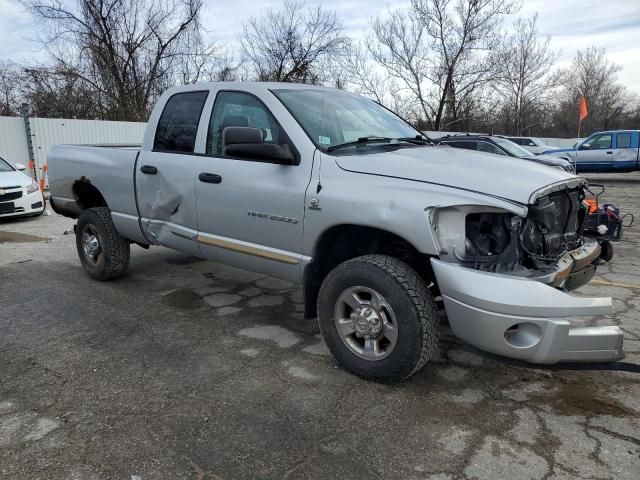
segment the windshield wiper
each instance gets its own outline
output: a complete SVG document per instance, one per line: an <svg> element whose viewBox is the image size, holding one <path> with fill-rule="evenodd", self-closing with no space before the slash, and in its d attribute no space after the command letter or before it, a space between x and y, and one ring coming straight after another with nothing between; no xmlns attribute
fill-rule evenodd
<svg viewBox="0 0 640 480"><path fill-rule="evenodd" d="M425 145L434 143L429 139L430 138L421 135L417 135L414 137L405 137L395 138L395 140L408 142L416 144Z"/></svg>
<svg viewBox="0 0 640 480"><path fill-rule="evenodd" d="M330 146L327 148L327 152L329 152L340 149L354 146L365 145L375 143L387 143L392 141L395 139L388 137L382 137L370 136L368 137L362 137L358 138L358 140Z"/></svg>
<svg viewBox="0 0 640 480"><path fill-rule="evenodd" d="M327 147L327 152L349 147L365 145L377 143L383 143L383 146L394 146L398 144L392 142L403 142L415 145L422 145L433 144L429 139L419 135L414 136L416 137L400 137L396 138L371 136L361 137L356 141L348 142Z"/></svg>

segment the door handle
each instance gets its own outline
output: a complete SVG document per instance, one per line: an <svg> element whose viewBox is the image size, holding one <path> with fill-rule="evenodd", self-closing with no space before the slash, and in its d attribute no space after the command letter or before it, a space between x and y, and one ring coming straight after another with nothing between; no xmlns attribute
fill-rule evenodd
<svg viewBox="0 0 640 480"><path fill-rule="evenodd" d="M610 151L607 151L606 154L611 154L614 152Z"/></svg>
<svg viewBox="0 0 640 480"><path fill-rule="evenodd" d="M153 175L157 174L158 169L154 166L147 165L143 165L142 167L141 165L140 171L145 174L148 174Z"/></svg>
<svg viewBox="0 0 640 480"><path fill-rule="evenodd" d="M198 176L199 180L205 183L219 184L222 180L221 176L217 174L207 173L200 173Z"/></svg>

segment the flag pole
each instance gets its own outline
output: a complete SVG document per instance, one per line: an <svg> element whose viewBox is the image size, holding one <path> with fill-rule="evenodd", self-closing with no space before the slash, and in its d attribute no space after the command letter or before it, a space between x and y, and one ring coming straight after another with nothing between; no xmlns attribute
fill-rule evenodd
<svg viewBox="0 0 640 480"><path fill-rule="evenodd" d="M581 120L579 120L578 131L578 140L580 140L581 123Z"/></svg>

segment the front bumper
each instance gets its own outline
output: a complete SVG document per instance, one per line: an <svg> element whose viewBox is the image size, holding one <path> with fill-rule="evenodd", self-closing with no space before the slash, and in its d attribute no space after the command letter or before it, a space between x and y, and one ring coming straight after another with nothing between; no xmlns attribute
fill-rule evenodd
<svg viewBox="0 0 640 480"><path fill-rule="evenodd" d="M26 188L19 188L15 189L5 189L6 194L4 198L0 198L0 218L14 217L31 215L35 215L44 212L45 204L42 192L39 190L29 194L26 193ZM19 198L14 198L19 194Z"/></svg>
<svg viewBox="0 0 640 480"><path fill-rule="evenodd" d="M471 345L491 353L539 364L552 364L565 361L576 362L594 362L615 361L624 358L622 332L617 326L595 327L572 327L568 317L611 314L612 304L611 298L587 298L575 297L538 281L524 278L478 271L432 258L432 264L445 305L447 316L454 334Z"/></svg>

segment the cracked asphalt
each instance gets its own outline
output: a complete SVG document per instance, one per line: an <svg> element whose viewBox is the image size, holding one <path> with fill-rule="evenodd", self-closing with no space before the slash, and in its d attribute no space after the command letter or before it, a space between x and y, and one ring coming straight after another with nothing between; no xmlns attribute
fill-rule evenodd
<svg viewBox="0 0 640 480"><path fill-rule="evenodd" d="M448 334L442 336L439 357L404 384L388 386L365 382L337 368L320 337L316 322L302 320L301 289L286 282L200 260L161 248L133 248L129 275L115 282L97 283L86 277L75 254L72 220L54 215L0 224L0 479L233 479L238 478L545 479L587 478L638 479L640 470L640 223L626 232L612 263L599 269L594 284L579 289L579 294L613 296L616 313L609 318L580 320L585 323L616 323L625 331L626 359L614 365L566 365L541 368L482 354ZM640 213L640 174L592 176L589 180L607 184L606 198L628 212Z"/></svg>

